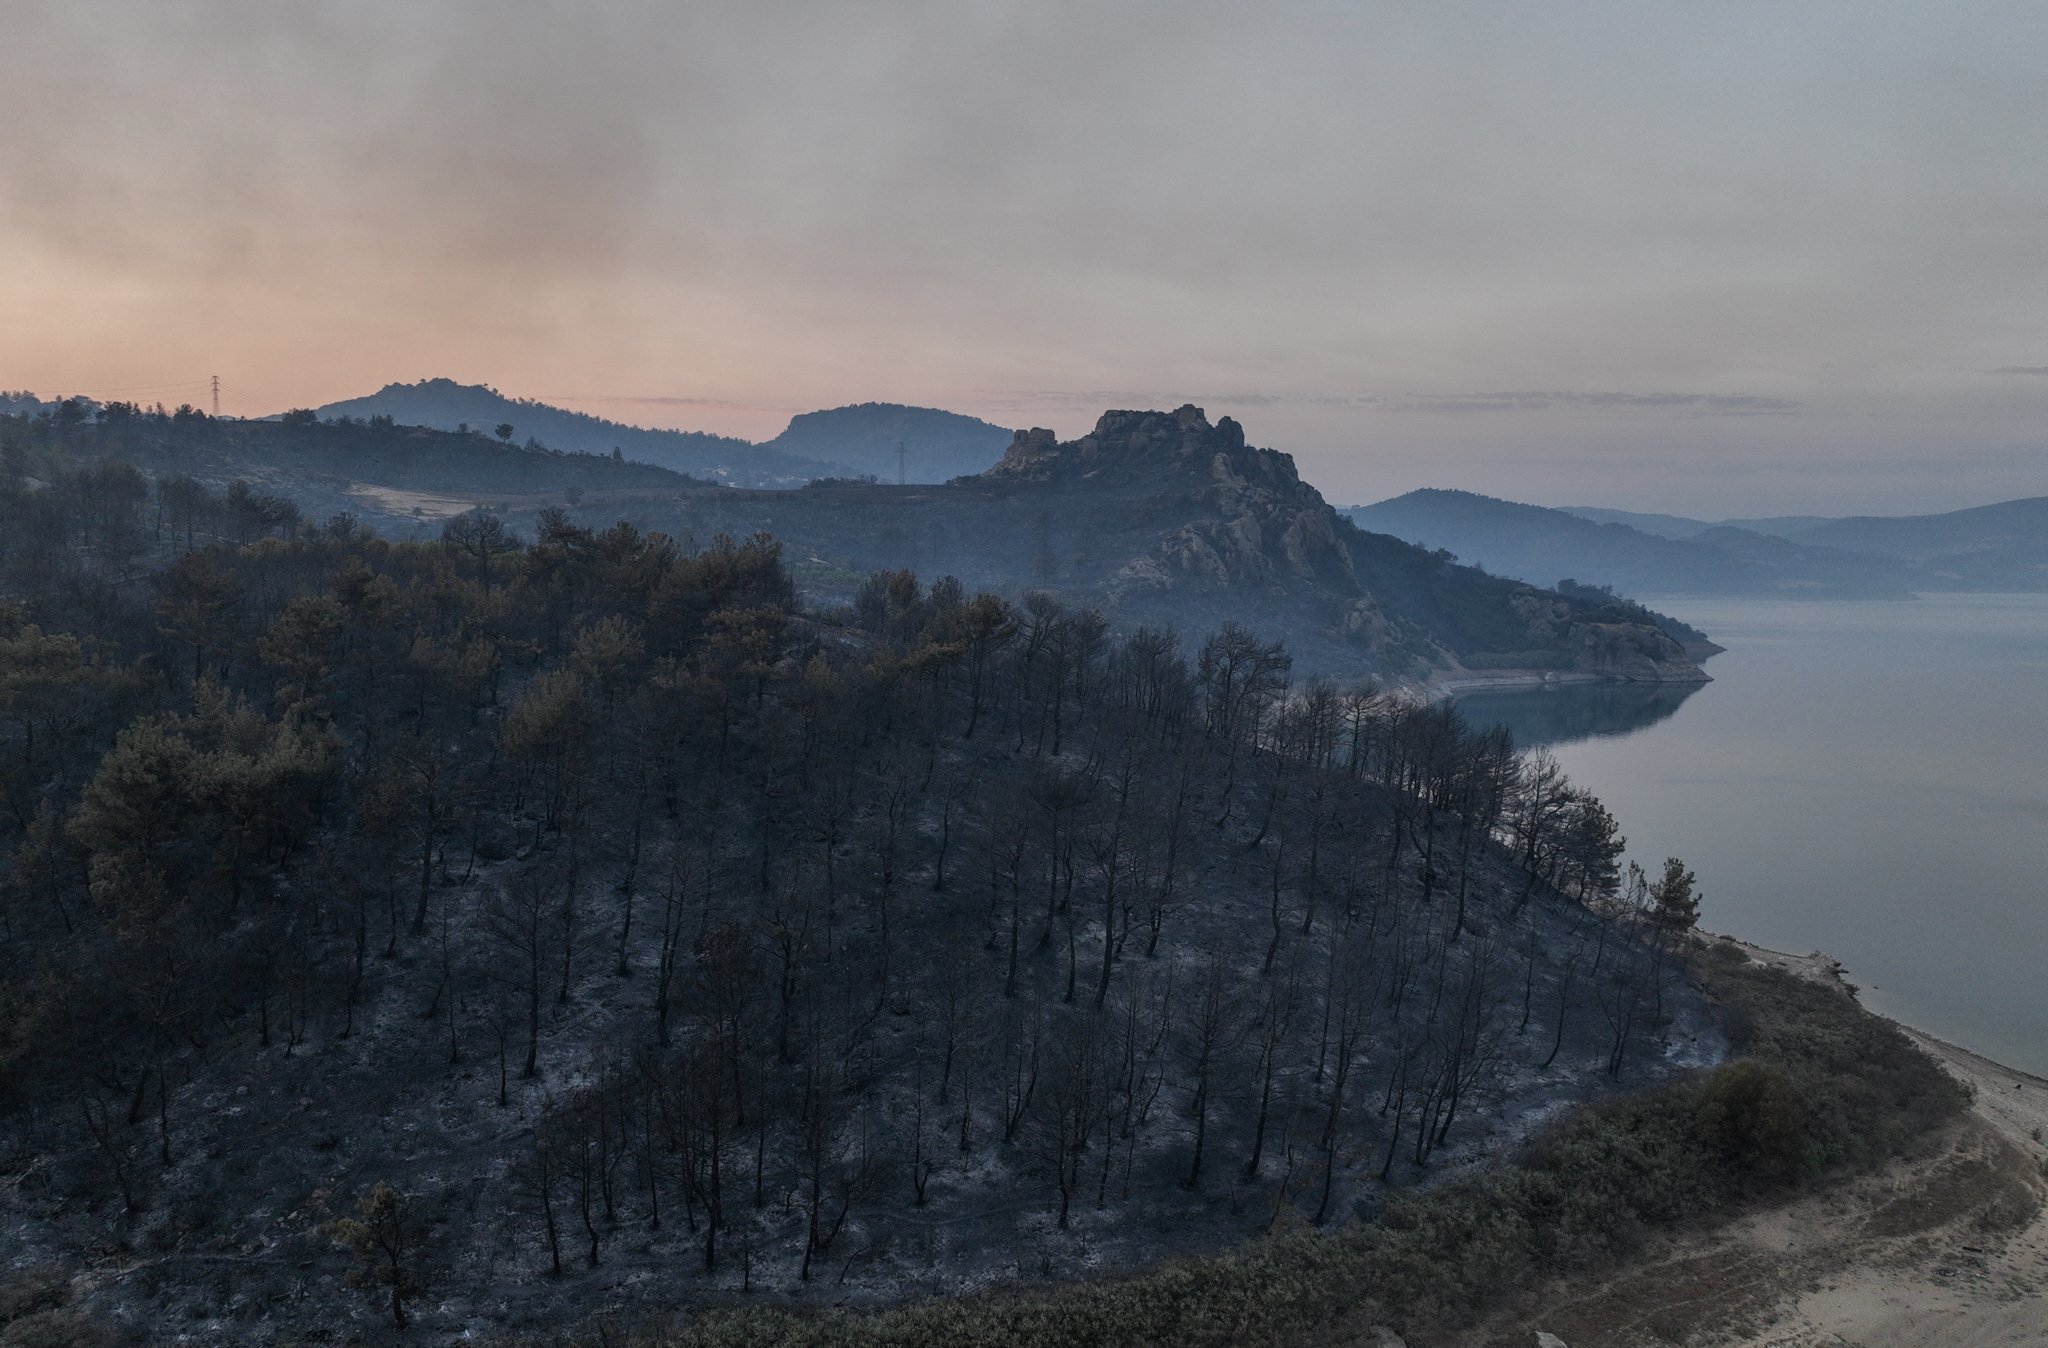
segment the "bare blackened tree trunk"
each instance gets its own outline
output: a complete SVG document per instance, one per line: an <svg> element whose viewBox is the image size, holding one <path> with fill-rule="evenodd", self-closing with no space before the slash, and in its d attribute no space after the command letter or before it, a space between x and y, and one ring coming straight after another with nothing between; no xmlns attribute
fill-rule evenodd
<svg viewBox="0 0 2048 1348"><path fill-rule="evenodd" d="M1006 1018L1004 1040L1010 1056L1005 1083L1003 1145L1010 1145L1025 1118L1036 1090L1040 1073L1043 1011L1035 1006L1027 1042L1016 1023L1018 1018L1013 1015Z"/></svg>
<svg viewBox="0 0 2048 1348"><path fill-rule="evenodd" d="M579 1213L587 1238L587 1267L596 1268L600 1261L600 1238L597 1226L593 1219L593 1199L594 1179L591 1138L586 1120L579 1120L579 1136L577 1140L576 1173Z"/></svg>
<svg viewBox="0 0 2048 1348"><path fill-rule="evenodd" d="M1156 956L1165 920L1175 902L1181 851L1184 843L1187 819L1192 797L1192 765L1189 757L1184 753L1180 758L1175 791L1169 802L1161 830L1162 859L1159 873L1148 903L1148 939L1146 953L1148 958Z"/></svg>
<svg viewBox="0 0 2048 1348"><path fill-rule="evenodd" d="M1291 970L1285 978L1267 981L1258 1040L1259 1101L1254 1125L1252 1147L1242 1175L1247 1182L1257 1178L1262 1160L1280 1051L1292 1025L1297 981Z"/></svg>
<svg viewBox="0 0 2048 1348"><path fill-rule="evenodd" d="M1080 1182L1080 1166L1097 1119L1098 1066L1095 1049L1097 1019L1091 1017L1076 1026L1076 1038L1061 1050L1054 1074L1047 1141L1059 1203L1057 1222L1060 1229L1068 1229L1072 1202Z"/></svg>
<svg viewBox="0 0 2048 1348"><path fill-rule="evenodd" d="M368 894L358 885L355 890L353 945L353 956L345 1003L345 1021L339 1037L346 1039L351 1037L354 1029L356 1008L360 999L365 971L368 941Z"/></svg>
<svg viewBox="0 0 2048 1348"><path fill-rule="evenodd" d="M706 1212L703 1256L706 1273L713 1272L716 1267L718 1233L724 1224L723 1164L725 1145L722 1073L714 1071L706 1074L708 1088L705 1112L707 1178L703 1193Z"/></svg>
<svg viewBox="0 0 2048 1348"><path fill-rule="evenodd" d="M900 838L906 827L911 806L911 791L907 766L897 765L884 792L879 832L876 841L877 863L879 876L876 897L877 931L877 958L875 978L875 1005L879 1008L887 1002L892 973L891 911L894 904L897 872L900 861Z"/></svg>
<svg viewBox="0 0 2048 1348"><path fill-rule="evenodd" d="M1269 903L1271 936L1261 969L1269 974L1278 955L1283 935L1282 898L1282 882L1286 845L1284 836L1269 850Z"/></svg>
<svg viewBox="0 0 2048 1348"><path fill-rule="evenodd" d="M688 865L683 844L677 841L672 847L663 897L662 925L659 933L655 1009L657 1042L664 1048L671 1046L671 1017L679 970L680 944L683 933Z"/></svg>
<svg viewBox="0 0 2048 1348"><path fill-rule="evenodd" d="M1017 994L1021 939L1023 876L1030 840L1028 819L1020 814L1011 820L1006 832L997 835L998 819L991 816L988 860L991 904L998 902L998 895L1006 890L1008 901L1007 961L1003 995L1006 1000L1014 1000Z"/></svg>
<svg viewBox="0 0 2048 1348"><path fill-rule="evenodd" d="M1232 1026L1231 992L1221 960L1212 958L1198 998L1191 1004L1183 1031L1182 1056L1194 1081L1189 1111L1194 1120L1195 1133L1189 1171L1182 1181L1183 1187L1193 1189L1199 1184L1205 1160L1212 1080L1225 1049Z"/></svg>
<svg viewBox="0 0 2048 1348"><path fill-rule="evenodd" d="M560 1230L555 1205L555 1189L559 1172L559 1165L552 1139L537 1138L531 1158L529 1177L539 1208L550 1259L550 1276L560 1277L562 1273Z"/></svg>
<svg viewBox="0 0 2048 1348"><path fill-rule="evenodd" d="M519 973L519 986L526 1002L527 1044L522 1076L530 1078L536 1074L542 992L545 981L546 931L550 893L545 871L531 871L514 877L487 910L486 920L489 933L506 951Z"/></svg>
<svg viewBox="0 0 2048 1348"><path fill-rule="evenodd" d="M89 1091L80 1095L81 1118L89 1135L106 1160L122 1194L124 1219L131 1221L139 1208L138 1194L133 1172L133 1161L126 1144L117 1133L112 1111L103 1107L96 1112Z"/></svg>
<svg viewBox="0 0 2048 1348"><path fill-rule="evenodd" d="M1107 998L1117 946L1115 923L1121 878L1125 867L1125 841L1129 823L1134 781L1137 768L1135 750L1127 745L1113 790L1115 795L1115 810L1105 836L1098 838L1090 851L1102 886L1102 951L1095 997L1095 1009L1100 1012Z"/></svg>
<svg viewBox="0 0 2048 1348"><path fill-rule="evenodd" d="M935 1166L930 1153L927 1119L925 1069L921 1054L914 1070L911 1092L912 1102L909 1172L915 1206L921 1208L927 1204L929 1182Z"/></svg>
<svg viewBox="0 0 2048 1348"><path fill-rule="evenodd" d="M1328 821L1326 810L1328 783L1319 775L1309 792L1309 816L1308 857L1302 885L1303 911L1300 933L1305 937L1312 934L1322 888L1322 855L1325 827Z"/></svg>
<svg viewBox="0 0 2048 1348"><path fill-rule="evenodd" d="M1321 1142L1323 1157L1323 1184L1314 1223L1320 1225L1327 1219L1333 1194L1339 1142L1347 1092L1364 1022L1363 998L1352 971L1347 971L1332 993L1339 999L1335 1016L1336 1041L1330 1073L1330 1091Z"/></svg>
<svg viewBox="0 0 2048 1348"><path fill-rule="evenodd" d="M1565 963L1560 983L1553 1043L1541 1066L1546 1069L1553 1063L1561 1047L1576 965L1582 952L1575 947Z"/></svg>
<svg viewBox="0 0 2048 1348"><path fill-rule="evenodd" d="M556 994L557 1004L569 1001L580 903L580 853L584 803L580 787L566 815L567 861L560 906L561 954L559 983Z"/></svg>
<svg viewBox="0 0 2048 1348"><path fill-rule="evenodd" d="M439 756L431 753L401 760L413 775L417 797L415 826L419 835L416 905L410 929L411 935L418 938L425 930L431 893L434 846L441 821L442 787L447 768Z"/></svg>
<svg viewBox="0 0 2048 1348"><path fill-rule="evenodd" d="M1381 1109L1382 1117L1386 1117L1391 1109L1391 1120L1388 1127L1387 1142L1379 1177L1383 1183L1390 1178L1393 1164L1404 1129L1410 1097L1410 1086L1415 1059L1420 1050L1419 1043L1404 1042L1398 1046L1387 1098Z"/></svg>
<svg viewBox="0 0 2048 1348"><path fill-rule="evenodd" d="M827 1170L837 1168L841 1153L839 1134L840 1121L836 1106L838 1083L829 1079L814 1021L812 1046L806 1057L806 1084L799 1136L806 1228L805 1245L799 1271L800 1281L809 1281L814 1260L828 1250L843 1226L851 1202L851 1188L842 1175L837 1213L827 1214Z"/></svg>

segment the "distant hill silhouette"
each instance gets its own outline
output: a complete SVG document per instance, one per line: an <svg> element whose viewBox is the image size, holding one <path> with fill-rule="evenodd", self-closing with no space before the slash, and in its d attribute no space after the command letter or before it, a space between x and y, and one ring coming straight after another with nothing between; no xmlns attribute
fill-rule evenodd
<svg viewBox="0 0 2048 1348"><path fill-rule="evenodd" d="M516 441L535 439L552 449L609 454L616 448L626 458L657 465L709 481L749 487L793 487L815 478L846 473L844 465L810 460L735 438L695 432L636 427L526 399L512 399L484 385L465 385L446 378L430 378L415 384L391 383L370 396L336 402L313 409L320 418L389 416L398 424L453 431L463 426L489 434L499 424L512 424Z"/></svg>
<svg viewBox="0 0 2048 1348"><path fill-rule="evenodd" d="M369 396L330 403L312 410L323 419L389 416L399 425L488 432L510 423L515 441L537 440L547 448L603 454L618 450L625 458L662 466L706 481L751 488L791 489L820 478L871 476L890 482L898 481L900 443L905 481L929 484L988 469L1009 445L1012 431L978 419L937 409L873 402L800 414L778 436L759 445L736 437L630 425L528 399L510 398L487 386L431 377L414 384L392 383Z"/></svg>
<svg viewBox="0 0 2048 1348"><path fill-rule="evenodd" d="M1667 538L1712 543L1729 537L1709 531L1731 529L1786 539L1800 546L1867 555L1912 567L1912 586L1919 590L2030 590L2048 588L2048 497L2031 497L1930 515L1831 517L1805 515L1723 520L1717 524L1683 517L1577 506L1561 508L1568 513L1599 523L1617 523Z"/></svg>
<svg viewBox="0 0 2048 1348"><path fill-rule="evenodd" d="M1553 584L1565 576L1634 593L1749 595L1785 594L1842 597L1899 597L1926 579L1916 567L1897 559L1864 554L1728 526L1698 522L1698 531L1682 538L1661 536L1617 522L1597 523L1571 511L1510 502L1463 491L1426 489L1348 511L1355 523L1423 546L1444 548L1473 565L1538 584Z"/></svg>
<svg viewBox="0 0 2048 1348"><path fill-rule="evenodd" d="M1793 535L1797 542L1843 548L1894 558L1916 565L1929 576L1929 588L1998 589L2048 589L2048 496L2014 500L1938 514L1896 517L1854 517L1828 521Z"/></svg>
<svg viewBox="0 0 2048 1348"><path fill-rule="evenodd" d="M1715 522L1665 514L1636 512L1598 507L1568 506L1557 508L1597 523L1619 523L1651 535L1673 539L1690 539L1718 524L1761 534L1790 537L1803 530L1829 522L1829 517L1809 515L1727 519Z"/></svg>
<svg viewBox="0 0 2048 1348"><path fill-rule="evenodd" d="M438 531L441 520L479 505L509 504L529 511L587 500L596 505L624 494L637 498L713 488L660 466L598 454L502 442L480 427L461 433L369 420L319 421L301 416L274 421L214 419L195 412L153 416L117 403L116 414L49 428L81 463L125 462L158 479L186 476L219 490L237 482L292 500L315 522L345 510L393 532Z"/></svg>
<svg viewBox="0 0 2048 1348"><path fill-rule="evenodd" d="M884 482L899 481L898 446L903 447L901 466L904 482L939 483L957 476L982 473L994 465L1011 443L1013 431L979 419L937 409L872 402L798 415L782 433L761 447L800 458L846 464L857 474L872 475Z"/></svg>

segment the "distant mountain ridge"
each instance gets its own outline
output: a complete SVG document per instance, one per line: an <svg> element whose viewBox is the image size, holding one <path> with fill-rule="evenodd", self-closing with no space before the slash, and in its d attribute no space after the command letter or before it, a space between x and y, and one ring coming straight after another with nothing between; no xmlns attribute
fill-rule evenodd
<svg viewBox="0 0 2048 1348"><path fill-rule="evenodd" d="M1704 522L1688 537L1663 536L1616 522L1598 523L1575 512L1508 501L1463 491L1424 489L1347 512L1356 523L1423 546L1442 548L1475 566L1538 584L1553 584L1566 577L1636 593L1752 595L1789 594L1843 597L1902 597L1924 576L1907 563Z"/></svg>
<svg viewBox="0 0 2048 1348"><path fill-rule="evenodd" d="M489 433L498 425L511 424L517 440L534 439L553 449L603 454L617 450L625 457L730 486L781 489L824 478L870 476L894 483L901 467L908 482L937 482L985 470L1000 457L1013 432L978 419L938 409L872 402L800 414L775 438L758 444L730 436L631 425L529 399L509 397L486 385L466 385L442 377L391 383L369 396L330 403L312 410L323 419L389 416L398 424L450 431L462 428Z"/></svg>
<svg viewBox="0 0 2048 1348"><path fill-rule="evenodd" d="M1485 569L1546 585L1564 577L1650 594L1769 594L1823 597L1898 597L1928 591L2048 590L2048 497L2027 498L1932 515L1888 517L1782 516L1712 522L1680 516L1580 506L1553 508L1514 503L1463 491L1425 489L1349 511L1354 520L1424 546L1441 547Z"/></svg>
<svg viewBox="0 0 2048 1348"><path fill-rule="evenodd" d="M1883 558L1913 567L1915 590L2030 590L2048 588L2048 496L2018 499L1927 515L1846 517L1794 516L1725 520L1717 524L1668 515L1648 515L1586 507L1565 507L1566 512L1601 522L1613 521L1674 538L1703 539L1714 529L1732 528L1781 537L1800 545Z"/></svg>
<svg viewBox="0 0 2048 1348"><path fill-rule="evenodd" d="M625 457L728 485L786 487L846 470L842 466L800 458L734 438L705 433L636 427L526 399L510 398L485 385L465 385L446 378L428 378L413 384L393 382L369 396L330 403L312 410L323 419L389 416L398 424L450 431L464 427L489 434L499 424L511 424L515 440L534 439L553 449L609 455L615 448Z"/></svg>
<svg viewBox="0 0 2048 1348"><path fill-rule="evenodd" d="M1673 539L1689 539L1711 528L1724 526L1761 534L1791 537L1801 530L1828 522L1830 517L1809 515L1754 518L1734 518L1713 522L1674 515L1582 506L1566 506L1556 508L1598 523L1619 523L1652 535Z"/></svg>
<svg viewBox="0 0 2048 1348"><path fill-rule="evenodd" d="M1830 520L1795 534L1799 541L1893 557L1914 564L1930 577L1930 588L1997 589L2048 589L2048 496L2013 500L1932 515L1892 517L1864 516Z"/></svg>

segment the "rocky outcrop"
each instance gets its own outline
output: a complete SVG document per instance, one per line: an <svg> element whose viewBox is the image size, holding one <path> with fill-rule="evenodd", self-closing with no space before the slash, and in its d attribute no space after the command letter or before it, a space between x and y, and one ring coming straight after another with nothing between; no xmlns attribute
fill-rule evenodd
<svg viewBox="0 0 2048 1348"><path fill-rule="evenodd" d="M1651 625L1551 591L1487 576L1416 548L1360 531L1301 479L1290 455L1248 445L1242 426L1226 416L1212 425L1199 407L1187 404L1173 411L1109 411L1088 435L1063 443L1043 427L1017 431L1010 449L983 480L1017 492L1057 494L1075 517L1113 507L1125 525L1156 518L1159 528L1099 579L1113 604L1159 607L1175 595L1232 593L1254 599L1274 619L1288 606L1313 608L1326 638L1347 645L1384 676L1418 680L1475 667L1505 674L1658 681L1705 678L1678 643Z"/></svg>
<svg viewBox="0 0 2048 1348"><path fill-rule="evenodd" d="M1146 553L1123 564L1119 584L1166 589L1185 579L1218 584L1261 586L1326 575L1352 576L1351 559L1337 536L1339 518L1314 489L1301 481L1290 455L1247 445L1242 425L1226 416L1212 425L1201 408L1186 404L1172 412L1113 410L1102 415L1091 434L1063 444L1044 428L1020 430L1002 460L985 476L993 481L1105 491L1141 486L1155 504L1176 499L1199 510L1199 516L1163 533Z"/></svg>
<svg viewBox="0 0 2048 1348"><path fill-rule="evenodd" d="M1211 425L1202 409L1189 404L1172 411L1105 411L1090 434L1073 441L1058 442L1052 431L1040 427L1017 431L1010 449L984 476L994 479L1045 481L1100 479L1112 482L1138 477L1192 480L1205 477L1222 484L1301 485L1290 458L1274 451L1248 448L1242 426L1228 416Z"/></svg>
<svg viewBox="0 0 2048 1348"><path fill-rule="evenodd" d="M1533 648L1559 647L1570 653L1570 670L1625 681L1702 681L1705 677L1679 641L1652 625L1587 611L1587 606L1551 591L1528 590L1513 599L1511 609L1523 619Z"/></svg>

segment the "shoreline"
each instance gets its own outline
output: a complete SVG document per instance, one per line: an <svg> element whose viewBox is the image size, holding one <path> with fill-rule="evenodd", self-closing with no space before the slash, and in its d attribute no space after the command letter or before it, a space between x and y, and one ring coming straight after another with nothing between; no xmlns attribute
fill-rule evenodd
<svg viewBox="0 0 2048 1348"><path fill-rule="evenodd" d="M1978 1072L1995 1071L2048 1093L2048 1076L1996 1060L1971 1048L1862 1005L1859 986L1848 977L1848 966L1838 959L1819 950L1803 954L1773 949L1723 933L1701 932L1710 940L1730 943L1760 962L1840 987L1870 1014L1889 1022L1942 1061L1967 1061Z"/></svg>
<svg viewBox="0 0 2048 1348"><path fill-rule="evenodd" d="M1660 679L1637 679L1586 671L1505 670L1493 673L1469 671L1432 678L1422 682L1420 687L1435 698L1453 697L1468 692L1601 685L1656 686L1674 685L1695 686L1714 681L1704 670L1696 677Z"/></svg>
<svg viewBox="0 0 2048 1348"><path fill-rule="evenodd" d="M2042 1348L2048 1332L2048 1078L2017 1069L1863 1007L1895 1028L1971 1092L1964 1111L1874 1169L1847 1173L1826 1187L1658 1242L1617 1272L1588 1283L1569 1280L1501 1322L1511 1331L1489 1343L1527 1342L1530 1330L1549 1330L1572 1348L1639 1348L1646 1343L1684 1342L1714 1348L1805 1348L1839 1344L1867 1348ZM1757 963L1841 990L1862 1005L1841 961L1822 952L1795 954L1704 931L1708 942L1727 942Z"/></svg>
<svg viewBox="0 0 2048 1348"><path fill-rule="evenodd" d="M1840 1191L1752 1219L1721 1248L1765 1252L1798 1270L1797 1279L1782 1286L1774 1307L1726 1342L1728 1348L1774 1348L1797 1343L1854 1343L1870 1348L1917 1348L1934 1342L1961 1348L2038 1348L2048 1317L2048 1140L2048 1078L2011 1066L1888 1016L1882 1016L1972 1092L1965 1115L1921 1155L1905 1157ZM1819 951L1799 956L1726 937L1752 957L1857 994L1842 962Z"/></svg>

